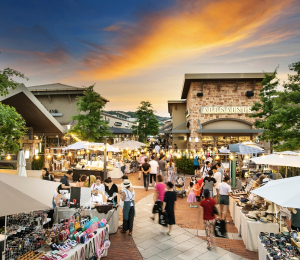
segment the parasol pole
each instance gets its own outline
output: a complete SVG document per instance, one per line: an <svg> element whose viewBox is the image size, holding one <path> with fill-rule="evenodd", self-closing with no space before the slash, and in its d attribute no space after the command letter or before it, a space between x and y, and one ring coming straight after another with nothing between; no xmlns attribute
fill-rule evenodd
<svg viewBox="0 0 300 260"><path fill-rule="evenodd" d="M286 171L285 178L287 178L287 165L286 167Z"/></svg>
<svg viewBox="0 0 300 260"><path fill-rule="evenodd" d="M2 256L2 260L5 260L6 244L7 234L7 227L6 229L7 225L7 214L5 217L5 228L4 233L5 231L4 244L4 248Z"/></svg>

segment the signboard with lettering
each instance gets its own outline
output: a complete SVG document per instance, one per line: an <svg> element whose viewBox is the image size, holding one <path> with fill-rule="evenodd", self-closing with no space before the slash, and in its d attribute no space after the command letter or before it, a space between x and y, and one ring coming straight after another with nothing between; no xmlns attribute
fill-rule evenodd
<svg viewBox="0 0 300 260"><path fill-rule="evenodd" d="M202 114L249 114L254 112L252 111L251 110L251 106L208 106L206 107L201 107L200 110Z"/></svg>

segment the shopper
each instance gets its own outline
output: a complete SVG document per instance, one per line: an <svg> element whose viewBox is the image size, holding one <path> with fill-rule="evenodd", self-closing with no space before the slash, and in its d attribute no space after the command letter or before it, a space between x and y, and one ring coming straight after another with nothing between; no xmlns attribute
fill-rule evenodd
<svg viewBox="0 0 300 260"><path fill-rule="evenodd" d="M212 244L212 238L214 241L214 233L213 229L214 225L215 217L213 210L213 206L214 207L216 203L214 199L212 198L210 198L210 191L207 189L205 189L204 192L204 199L200 202L200 206L203 207L203 217L206 235L207 243L207 249L210 250L211 250Z"/></svg>
<svg viewBox="0 0 300 260"><path fill-rule="evenodd" d="M201 199L201 186L203 181L202 177L200 180L196 181L196 183L194 185L194 191L196 198L196 199L199 203Z"/></svg>
<svg viewBox="0 0 300 260"><path fill-rule="evenodd" d="M209 170L208 173L208 177L205 177L202 184L201 188L203 188L203 190L208 189L210 193L210 197L213 198L214 194L213 196L213 188L216 184L216 181L213 176L213 171Z"/></svg>
<svg viewBox="0 0 300 260"><path fill-rule="evenodd" d="M146 190L147 191L148 191L149 181L149 175L151 168L150 164L148 162L148 158L145 158L145 163L142 164L141 169L143 173L144 186Z"/></svg>
<svg viewBox="0 0 300 260"><path fill-rule="evenodd" d="M135 205L134 200L135 196L135 192L129 180L125 179L123 182L123 185L125 188L121 196L122 201L124 201L123 214L123 227L121 231L121 233L126 233L128 229L129 231L128 235L131 236L132 234L133 225L135 213Z"/></svg>
<svg viewBox="0 0 300 260"><path fill-rule="evenodd" d="M204 166L201 168L200 173L201 173L203 180L207 175L208 177L208 172L210 169L211 163L208 161L206 161Z"/></svg>
<svg viewBox="0 0 300 260"><path fill-rule="evenodd" d="M166 233L170 236L171 236L172 226L175 225L175 212L174 214L175 208L176 194L173 189L173 185L174 186L172 182L168 182L167 185L167 190L165 193L164 197L163 210L164 208L168 216L169 224L169 231Z"/></svg>
<svg viewBox="0 0 300 260"><path fill-rule="evenodd" d="M175 164L173 162L173 158L170 158L168 165L168 182L170 182L175 183L176 179L175 174Z"/></svg>
<svg viewBox="0 0 300 260"><path fill-rule="evenodd" d="M85 187L83 186L85 181L87 180L87 176L86 175L82 175L79 179L80 180L76 182L76 187Z"/></svg>
<svg viewBox="0 0 300 260"><path fill-rule="evenodd" d="M197 202L196 197L194 191L194 183L192 182L191 181L188 189L189 194L187 200L188 203L190 203L190 207L193 208L193 207L197 208L197 206L196 205L192 205Z"/></svg>
<svg viewBox="0 0 300 260"><path fill-rule="evenodd" d="M96 183L92 184L91 187L91 192L100 194L100 192L103 196L105 192L105 185L101 183L101 178L99 175L96 179Z"/></svg>
<svg viewBox="0 0 300 260"><path fill-rule="evenodd" d="M162 153L160 156L160 160L158 161L159 167L159 171L161 175L163 175L165 183L166 181L167 183L167 163L165 159L165 157Z"/></svg>
<svg viewBox="0 0 300 260"><path fill-rule="evenodd" d="M200 160L197 155L196 157L195 155L193 162L195 176L199 174L200 168Z"/></svg>
<svg viewBox="0 0 300 260"><path fill-rule="evenodd" d="M217 165L213 165L212 168L211 168L214 174L213 176L216 181L216 184L213 190L214 190L214 196L216 196L216 200L218 203L219 197L219 185L222 181L222 176L221 172L217 170Z"/></svg>
<svg viewBox="0 0 300 260"><path fill-rule="evenodd" d="M43 180L54 181L54 177L53 175L49 173L47 168L43 168L41 172L42 172L42 176L41 177Z"/></svg>
<svg viewBox="0 0 300 260"><path fill-rule="evenodd" d="M138 160L139 165L140 169L142 166L145 162L146 157L144 153L142 151L141 155ZM138 180L140 180L141 179L142 171L143 170L139 169L142 170L139 172L139 176Z"/></svg>
<svg viewBox="0 0 300 260"><path fill-rule="evenodd" d="M300 232L300 209L296 208L295 209L291 209L291 230L296 230L294 231Z"/></svg>
<svg viewBox="0 0 300 260"><path fill-rule="evenodd" d="M222 163L220 162L218 162L216 163L217 171L221 172L221 179L223 182L224 176L224 170L222 166Z"/></svg>
<svg viewBox="0 0 300 260"><path fill-rule="evenodd" d="M113 200L115 204L117 203L117 199L118 189L117 185L113 183L110 177L109 177L104 180L105 188L105 193L107 198L107 202L113 202Z"/></svg>
<svg viewBox="0 0 300 260"><path fill-rule="evenodd" d="M166 187L164 183L164 179L162 175L158 175L157 177L158 183L156 184L155 191L153 199L155 204L152 211L153 215L151 218L153 221L155 218L155 214L158 213L159 213L159 209L161 209L164 198L165 191Z"/></svg>
<svg viewBox="0 0 300 260"><path fill-rule="evenodd" d="M58 187L58 191L63 190L67 190L71 188L70 183L69 185L69 180L67 180L73 176L73 172L72 170L68 170L66 174L62 177L60 181L61 183L62 184Z"/></svg>
<svg viewBox="0 0 300 260"><path fill-rule="evenodd" d="M159 169L159 165L157 161L155 160L155 156L153 156L152 155L151 160L149 163L151 168L150 173L150 186L155 185L156 181L156 177ZM153 183L152 181L153 179Z"/></svg>
<svg viewBox="0 0 300 260"><path fill-rule="evenodd" d="M229 201L229 197L231 190L231 188L229 184L229 177L227 176L225 176L223 182L219 183L218 188L220 194L218 202L220 206L220 216L222 220L226 221L227 211L228 213ZM223 218L222 215L222 214L224 214Z"/></svg>
<svg viewBox="0 0 300 260"><path fill-rule="evenodd" d="M138 169L139 164L136 158L136 156L134 156L132 161L131 164L133 172L133 173L137 172L137 167Z"/></svg>
<svg viewBox="0 0 300 260"><path fill-rule="evenodd" d="M88 187L91 187L95 182L96 184L96 176L94 175L90 175L89 178L89 182Z"/></svg>

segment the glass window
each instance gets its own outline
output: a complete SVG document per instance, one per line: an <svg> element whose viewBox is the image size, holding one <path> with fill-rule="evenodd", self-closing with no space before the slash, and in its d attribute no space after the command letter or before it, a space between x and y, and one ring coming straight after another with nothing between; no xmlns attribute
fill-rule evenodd
<svg viewBox="0 0 300 260"><path fill-rule="evenodd" d="M209 147L214 147L214 137L212 136L203 136L202 139L202 145L204 149L207 149Z"/></svg>
<svg viewBox="0 0 300 260"><path fill-rule="evenodd" d="M249 136L239 136L239 141L240 143L245 142L247 142L251 140L251 137Z"/></svg>
<svg viewBox="0 0 300 260"><path fill-rule="evenodd" d="M216 147L221 148L222 146L226 146L226 137L220 136L215 136L215 146L218 146Z"/></svg>
<svg viewBox="0 0 300 260"><path fill-rule="evenodd" d="M232 144L237 144L239 139L238 138L237 136L228 136L227 135L226 140L227 145Z"/></svg>

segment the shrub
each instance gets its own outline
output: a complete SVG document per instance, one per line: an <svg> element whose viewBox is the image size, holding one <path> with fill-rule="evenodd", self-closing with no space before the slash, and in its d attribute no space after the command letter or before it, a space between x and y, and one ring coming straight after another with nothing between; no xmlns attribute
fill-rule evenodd
<svg viewBox="0 0 300 260"><path fill-rule="evenodd" d="M177 172L180 173L190 174L194 174L193 159L188 158L185 156L180 157L182 158L175 158L175 163L177 168Z"/></svg>
<svg viewBox="0 0 300 260"><path fill-rule="evenodd" d="M39 158L37 160L34 155L32 163L32 169L35 170L41 170L44 166L44 154L43 156L40 152L39 154Z"/></svg>

